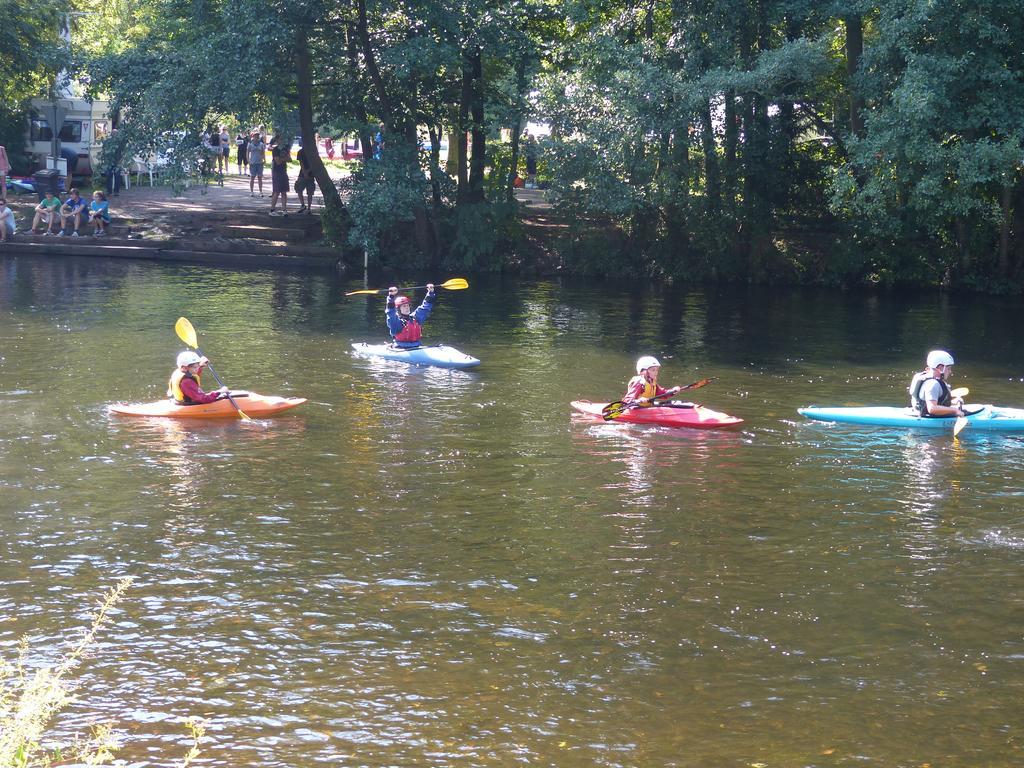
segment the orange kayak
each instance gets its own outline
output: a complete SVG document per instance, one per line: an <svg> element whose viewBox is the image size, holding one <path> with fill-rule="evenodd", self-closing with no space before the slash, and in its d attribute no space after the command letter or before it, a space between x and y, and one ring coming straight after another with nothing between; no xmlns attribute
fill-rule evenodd
<svg viewBox="0 0 1024 768"><path fill-rule="evenodd" d="M702 429L716 429L736 426L743 423L742 419L712 410L699 405L685 407L677 406L664 406L640 407L627 410L612 421L619 422ZM579 412L601 419L603 409L608 403L594 403L584 400L571 402L572 407Z"/></svg>
<svg viewBox="0 0 1024 768"><path fill-rule="evenodd" d="M191 405L181 405L170 399L166 399L147 403L117 404L109 406L109 412L118 415L141 417L191 418L210 419L239 418L237 411L227 398L210 403ZM269 416L290 409L307 402L307 398L287 398L275 396L264 396L253 392L241 393L231 393L240 408L250 417L259 418Z"/></svg>

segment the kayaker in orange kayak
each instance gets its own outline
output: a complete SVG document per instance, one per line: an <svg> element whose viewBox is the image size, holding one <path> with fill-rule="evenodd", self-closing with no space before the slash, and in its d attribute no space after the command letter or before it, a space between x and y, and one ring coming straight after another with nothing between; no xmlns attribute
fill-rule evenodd
<svg viewBox="0 0 1024 768"><path fill-rule="evenodd" d="M207 393L202 390L200 384L201 371L208 362L207 357L200 357L195 351L187 350L178 354L176 361L177 369L172 372L168 385L168 397L172 398L176 403L184 405L193 405L213 402L225 396L228 391L228 387L222 387L215 391Z"/></svg>
<svg viewBox="0 0 1024 768"><path fill-rule="evenodd" d="M657 384L657 380L660 369L660 362L652 356L643 356L637 360L636 367L637 375L628 382L626 392L622 399L623 403L634 404L644 407L649 406L652 398L665 395L671 395L680 391L680 387L676 386L670 389L665 389Z"/></svg>

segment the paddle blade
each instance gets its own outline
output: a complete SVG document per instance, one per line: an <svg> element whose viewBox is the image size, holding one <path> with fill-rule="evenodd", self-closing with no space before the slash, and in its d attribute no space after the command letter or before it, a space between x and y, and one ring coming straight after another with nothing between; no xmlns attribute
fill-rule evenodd
<svg viewBox="0 0 1024 768"><path fill-rule="evenodd" d="M344 294L347 298L349 296L360 295L374 295L382 292L385 289L365 289L351 292L348 292Z"/></svg>
<svg viewBox="0 0 1024 768"><path fill-rule="evenodd" d="M453 278L435 287L451 290L460 290L467 289L469 285L467 280L463 278Z"/></svg>
<svg viewBox="0 0 1024 768"><path fill-rule="evenodd" d="M188 319L180 316L175 325L175 331L179 338L188 346L194 349L198 346L196 333L194 328Z"/></svg>
<svg viewBox="0 0 1024 768"><path fill-rule="evenodd" d="M679 391L685 391L700 388L705 386L711 383L717 379L713 377L711 378L705 378L691 384L686 385L681 387Z"/></svg>
<svg viewBox="0 0 1024 768"><path fill-rule="evenodd" d="M969 388L965 387L962 387L951 390L950 394L954 398L962 398L968 395L970 392Z"/></svg>
<svg viewBox="0 0 1024 768"><path fill-rule="evenodd" d="M629 408L629 405L621 401L616 401L605 406L602 410L602 416L604 420L609 421L621 415Z"/></svg>
<svg viewBox="0 0 1024 768"><path fill-rule="evenodd" d="M962 431L962 430L968 426L970 422L965 416L961 416L956 419L956 421L954 426L953 435L955 439Z"/></svg>

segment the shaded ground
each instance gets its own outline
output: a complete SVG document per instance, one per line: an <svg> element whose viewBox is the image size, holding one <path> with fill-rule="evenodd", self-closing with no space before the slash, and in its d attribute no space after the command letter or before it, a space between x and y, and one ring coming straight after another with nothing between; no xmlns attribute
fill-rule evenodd
<svg viewBox="0 0 1024 768"><path fill-rule="evenodd" d="M170 186L150 186L144 175L138 185L133 175L130 188L109 199L113 223L106 238L91 237L91 227L83 224L80 238L33 235L29 233L36 197L30 194L8 195L18 223L18 234L1 249L6 253L58 255L71 254L186 261L237 266L289 265L340 267L341 250L323 246L320 216L324 200L317 191L311 212L298 213L298 199L294 191L288 195L288 216L270 216L270 175L264 177L264 196L251 196L248 177L229 174L221 183L189 187L181 197L175 197ZM549 245L566 225L554 219L542 191L518 189L517 197L524 206L525 238L517 255L519 263L549 271L559 267ZM88 198L89 190L83 187L83 196Z"/></svg>

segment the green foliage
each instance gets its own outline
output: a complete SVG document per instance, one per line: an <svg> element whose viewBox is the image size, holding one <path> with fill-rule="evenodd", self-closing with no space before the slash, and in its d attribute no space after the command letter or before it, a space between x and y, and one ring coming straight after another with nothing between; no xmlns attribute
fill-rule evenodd
<svg viewBox="0 0 1024 768"><path fill-rule="evenodd" d="M508 243L521 235L504 203L509 174L524 171L522 147L514 169L510 144L497 141L498 128L521 132L528 119L539 118L553 128L541 149L540 175L573 234L563 240L565 262L576 270L724 280L826 280L839 283L909 281L1007 288L1024 277L1024 20L1016 0L937 3L897 0L838 4L796 0L711 0L699 3L570 2L557 7L540 0L470 0L456 7L420 0L351 3L158 0L77 0L87 14L76 20L78 68L88 66L96 93L107 92L124 118L120 135L105 149L109 156L160 152L168 155L179 178L195 173L204 156L197 138L208 120L272 124L290 135L311 107L316 131L367 137L383 122L388 142L383 162L359 164L325 222L326 238L368 251L374 261L399 266L450 263L466 268L501 268ZM0 0L2 50L18 53L0 60L0 130L16 145L18 114L27 96L45 91L61 60L53 6ZM434 136L472 133L478 157L441 171L417 147L429 130ZM829 258L812 255L813 243L833 243L837 234L858 247ZM299 72L296 51L308 49L311 72Z"/></svg>
<svg viewBox="0 0 1024 768"><path fill-rule="evenodd" d="M452 223L454 238L449 252L444 261L444 267L461 270L498 271L505 265L505 255L520 234L517 203L512 203L488 203L472 205L462 205L455 209Z"/></svg>

